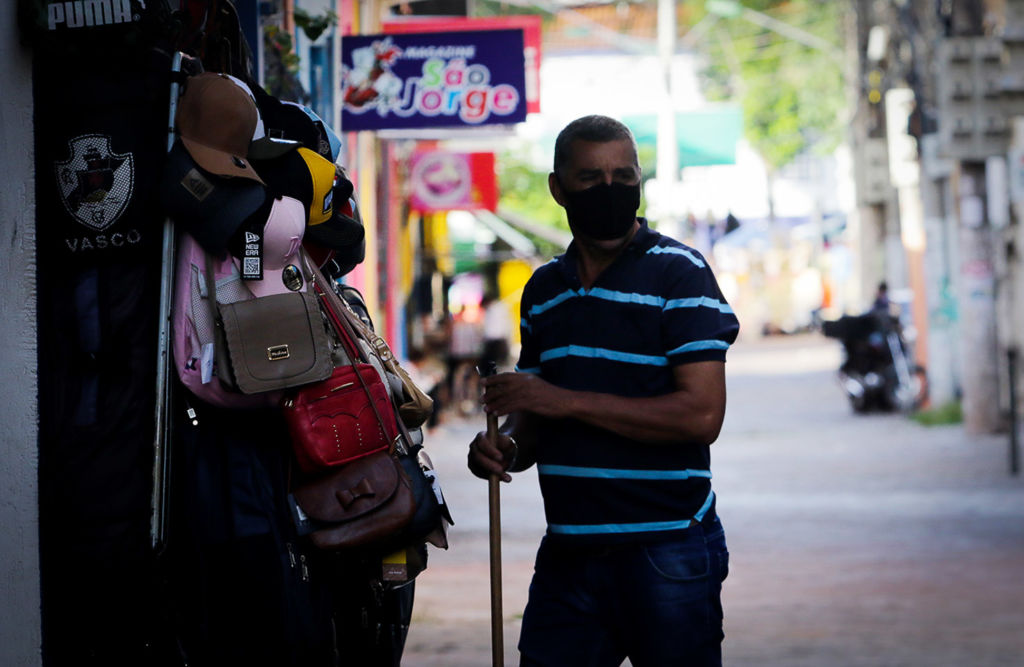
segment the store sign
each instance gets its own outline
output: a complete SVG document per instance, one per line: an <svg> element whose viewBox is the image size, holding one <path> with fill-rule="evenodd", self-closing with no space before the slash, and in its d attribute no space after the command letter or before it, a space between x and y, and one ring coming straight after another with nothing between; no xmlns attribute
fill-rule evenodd
<svg viewBox="0 0 1024 667"><path fill-rule="evenodd" d="M524 61L507 55L523 52L523 31L519 29L362 36L345 37L342 42L342 93L343 101L341 125L343 131L479 126L489 124L508 124L524 121L526 113Z"/></svg>
<svg viewBox="0 0 1024 667"><path fill-rule="evenodd" d="M415 152L410 161L410 208L422 212L430 212L465 209L469 210L480 209L495 210L497 205L497 187L495 171L495 154L490 152L472 153L458 153L437 150Z"/></svg>
<svg viewBox="0 0 1024 667"><path fill-rule="evenodd" d="M497 17L451 18L430 18L416 17L416 20L394 20L382 24L382 31L387 34L400 34L445 31L459 31L518 28L523 30L524 40L525 91L528 113L540 113L540 71L542 38L541 15L514 15Z"/></svg>

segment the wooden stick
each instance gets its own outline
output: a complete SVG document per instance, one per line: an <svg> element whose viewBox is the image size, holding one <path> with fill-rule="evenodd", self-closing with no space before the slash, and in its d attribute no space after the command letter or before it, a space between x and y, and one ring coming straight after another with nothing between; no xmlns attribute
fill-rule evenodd
<svg viewBox="0 0 1024 667"><path fill-rule="evenodd" d="M493 474L488 478L489 508L491 621L492 667L503 667L504 663L501 548L500 489L500 480L498 475ZM497 415L487 414L487 437L496 447L498 432ZM496 369L490 368L483 371L483 375L492 375Z"/></svg>
<svg viewBox="0 0 1024 667"><path fill-rule="evenodd" d="M490 543L491 605L492 664L495 667L504 667L503 632L501 546L500 505L500 481L496 475L492 475L489 479Z"/></svg>

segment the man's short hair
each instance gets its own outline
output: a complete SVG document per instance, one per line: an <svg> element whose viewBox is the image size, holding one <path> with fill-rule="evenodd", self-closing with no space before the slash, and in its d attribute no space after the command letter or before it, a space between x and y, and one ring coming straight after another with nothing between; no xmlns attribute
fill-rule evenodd
<svg viewBox="0 0 1024 667"><path fill-rule="evenodd" d="M575 120L568 124L558 135L555 144L553 169L556 175L560 175L568 162L571 144L577 139L594 142L606 142L622 140L628 140L633 148L634 162L638 167L637 146L633 133L627 126L619 121L609 117L600 115L589 115Z"/></svg>

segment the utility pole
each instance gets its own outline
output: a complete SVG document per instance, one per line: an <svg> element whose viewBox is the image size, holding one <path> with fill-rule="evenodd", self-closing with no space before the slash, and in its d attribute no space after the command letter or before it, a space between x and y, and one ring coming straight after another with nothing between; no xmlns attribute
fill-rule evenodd
<svg viewBox="0 0 1024 667"><path fill-rule="evenodd" d="M928 319L928 346L929 362L927 367L930 403L937 408L959 399L960 379L958 312L953 268L959 266L954 259L957 246L955 221L951 213L956 207L947 205L946 201L953 172L953 161L938 157L938 138L933 131L920 136L920 187L927 244L924 257Z"/></svg>
<svg viewBox="0 0 1024 667"><path fill-rule="evenodd" d="M679 157L676 133L676 113L673 96L672 77L672 62L675 52L677 27L674 0L658 0L657 10L657 29L658 53L663 81L663 99L657 115L658 121L657 129L656 154L657 177L663 197L667 197L669 201L667 209L670 213L669 218L672 228L664 229L670 236L681 237L681 232L674 199L680 171Z"/></svg>
<svg viewBox="0 0 1024 667"><path fill-rule="evenodd" d="M938 46L939 153L959 161L951 181L958 229L958 295L963 387L962 404L966 431L973 433L993 433L1004 429L1006 412L1000 367L1006 362L999 343L999 326L996 233L995 227L1002 219L996 202L1005 197L1005 178L1000 184L994 161L987 170L986 161L1006 155L1011 112L1017 102L1006 94L1004 79L1008 70L1002 64L1006 53L1004 43L995 30L1000 9L979 0L952 1L948 11L949 28L947 37ZM986 190L990 179L993 191Z"/></svg>
<svg viewBox="0 0 1024 667"><path fill-rule="evenodd" d="M893 202L894 195L889 176L889 162L884 109L885 101L881 91L883 80L881 64L885 54L876 48L868 49L872 27L885 22L876 13L877 4L871 0L856 0L850 36L852 66L856 108L851 125L851 142L854 152L857 210L851 225L855 229L856 247L860 278L856 294L852 295L854 301L866 306L866 299L886 276L886 259L887 211Z"/></svg>
<svg viewBox="0 0 1024 667"><path fill-rule="evenodd" d="M971 433L989 433L998 431L1001 425L998 388L999 382L996 323L994 258L991 228L986 217L985 202L985 165L979 162L963 162L960 167L959 188L959 227L961 288L960 299L962 317L961 332L961 351L964 364L963 408L965 428Z"/></svg>
<svg viewBox="0 0 1024 667"><path fill-rule="evenodd" d="M914 350L916 363L928 368L928 329L926 299L927 292L924 275L925 232L924 227L924 210L920 187L921 182L917 143L908 132L909 121L915 105L914 91L909 88L892 88L886 92L887 135L891 183L896 187L900 250L899 263L904 269L899 286L909 286L912 295L911 308L911 317L916 334Z"/></svg>

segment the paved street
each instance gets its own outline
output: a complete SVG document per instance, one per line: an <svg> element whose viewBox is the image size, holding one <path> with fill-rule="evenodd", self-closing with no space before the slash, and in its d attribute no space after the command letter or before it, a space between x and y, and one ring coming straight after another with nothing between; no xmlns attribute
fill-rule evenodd
<svg viewBox="0 0 1024 667"><path fill-rule="evenodd" d="M1008 476L1007 437L967 436L959 426L923 427L898 415L853 416L833 376L840 354L837 344L815 335L738 344L730 353L728 365L729 401L725 427L713 450L714 482L731 552L731 573L725 584L726 640L723 659L727 666L787 667L858 666L974 667L1024 665L1024 478ZM448 553L432 549L429 569L419 577L414 619L403 664L411 666L480 667L490 664L486 484L464 471L465 446L482 423L450 418L431 435L426 445L438 466L457 521ZM528 471L502 487L506 664L517 665L516 642L536 545L545 528L535 474Z"/></svg>

